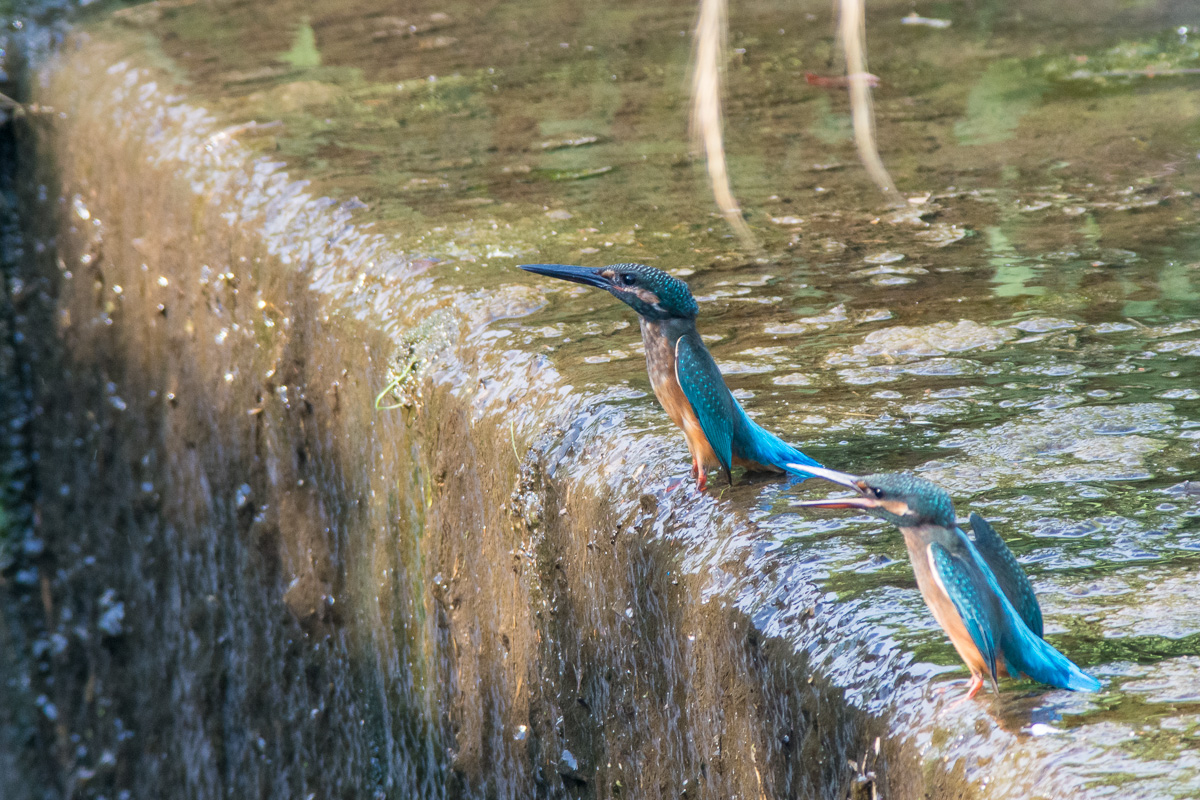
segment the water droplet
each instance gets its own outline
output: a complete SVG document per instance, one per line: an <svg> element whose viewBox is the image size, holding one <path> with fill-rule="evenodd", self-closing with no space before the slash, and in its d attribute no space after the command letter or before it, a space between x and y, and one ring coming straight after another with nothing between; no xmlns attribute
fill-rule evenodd
<svg viewBox="0 0 1200 800"><path fill-rule="evenodd" d="M48 720L52 722L57 720L58 715L56 706L44 695L39 695L35 701L36 705L38 705Z"/></svg>

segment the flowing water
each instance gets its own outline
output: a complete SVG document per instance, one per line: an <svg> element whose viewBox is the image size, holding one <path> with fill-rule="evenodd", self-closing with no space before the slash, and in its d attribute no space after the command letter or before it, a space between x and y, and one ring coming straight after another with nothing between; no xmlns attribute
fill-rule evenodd
<svg viewBox="0 0 1200 800"><path fill-rule="evenodd" d="M950 765L988 796L1194 797L1200 792L1200 444L1200 73L1200 12L1192 2L932 3L917 8L925 24L904 24L912 3L870 3L867 26L881 153L907 202L888 208L856 163L845 93L807 84L803 73L837 74L839 57L828 3L753 2L731 8L724 130L733 186L761 248L741 244L712 208L702 164L689 156L685 84L694 3L408 3L403 9L374 0L321 5L275 0L268 3L157 3L117 12L111 24L153 37L161 59L227 125L228 136L286 168L423 267L420 278L479 301L500 285L522 304L494 311L487 335L519 358L546 357L596 415L581 426L666 437L667 485L688 494L686 450L649 391L635 319L607 294L517 273L520 262L649 263L688 279L701 305L699 327L738 397L758 421L831 467L857 472L910 469L951 489L961 518L978 509L1005 535L1040 594L1051 641L1106 684L1100 695L1072 695L1009 682L1002 695L949 708L967 673L918 597L900 535L865 517L801 511L794 502L825 494L827 487L757 478L709 490L757 525L749 539L732 541L705 515L671 539L685 574L701 577L704 599L742 610L760 632L807 654L856 707L888 719L891 733ZM603 486L605 468L584 460L572 467L580 480ZM532 416L517 414L513 434L531 435ZM361 285L364 312L381 302Z"/></svg>

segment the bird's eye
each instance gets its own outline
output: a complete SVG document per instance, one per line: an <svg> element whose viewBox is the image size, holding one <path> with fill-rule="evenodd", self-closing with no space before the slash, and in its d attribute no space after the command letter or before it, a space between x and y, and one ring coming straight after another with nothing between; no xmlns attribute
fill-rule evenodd
<svg viewBox="0 0 1200 800"><path fill-rule="evenodd" d="M620 276L620 280L624 285L629 286L635 284L637 279L636 276L630 273L625 273Z"/></svg>

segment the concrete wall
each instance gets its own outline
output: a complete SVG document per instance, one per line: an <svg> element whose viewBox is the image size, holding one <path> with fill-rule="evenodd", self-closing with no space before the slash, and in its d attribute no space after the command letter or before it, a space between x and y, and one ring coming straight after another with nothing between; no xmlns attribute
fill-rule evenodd
<svg viewBox="0 0 1200 800"><path fill-rule="evenodd" d="M541 302L527 287L501 285L487 293L463 293L429 266L396 255L386 239L354 226L349 209L307 194L305 185L235 143L239 131L191 104L166 73L139 64L137 41L83 37L46 71L38 100L62 112L31 127L24 153L42 172L27 175L28 219L49 248L26 263L47 294L25 327L39 341L24 356L36 374L37 530L46 551L27 557L26 585L8 587L33 613L5 633L21 652L27 680L4 719L25 745L15 761L29 797L779 797L914 796L928 789L916 758L885 738L885 724L849 706L791 643L766 637L714 582L714 572L698 555L722 541L718 572L734 584L746 576L751 524L721 501L673 490L662 464L667 443L630 430L602 396L572 390L539 355L506 348L487 323ZM374 399L398 368L407 375L400 409L379 410ZM788 593L798 609L820 607L815 589L795 580Z"/></svg>

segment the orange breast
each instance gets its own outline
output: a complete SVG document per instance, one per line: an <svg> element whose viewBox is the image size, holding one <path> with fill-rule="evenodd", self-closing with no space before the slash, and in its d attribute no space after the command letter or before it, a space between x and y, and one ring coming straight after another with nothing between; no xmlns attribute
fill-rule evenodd
<svg viewBox="0 0 1200 800"><path fill-rule="evenodd" d="M651 322L643 319L641 323L648 372L655 395L664 409L675 424L683 430L690 454L697 461L707 469L719 467L719 462L702 429L691 405L678 382L675 370L676 355L675 350L676 342L665 334L660 323Z"/></svg>
<svg viewBox="0 0 1200 800"><path fill-rule="evenodd" d="M990 676L990 670L982 654L974 642L954 604L942 588L933 571L932 555L927 545L910 529L902 529L919 588L935 619L947 634L953 646L973 674L983 676ZM1002 664L998 658L997 669L999 674L1006 673Z"/></svg>
<svg viewBox="0 0 1200 800"><path fill-rule="evenodd" d="M658 381L654 380L655 375L651 374L652 384L657 398L670 418L683 430L690 454L706 468L718 468L720 463L713 449L710 445L691 406L673 373L666 375L660 375Z"/></svg>

